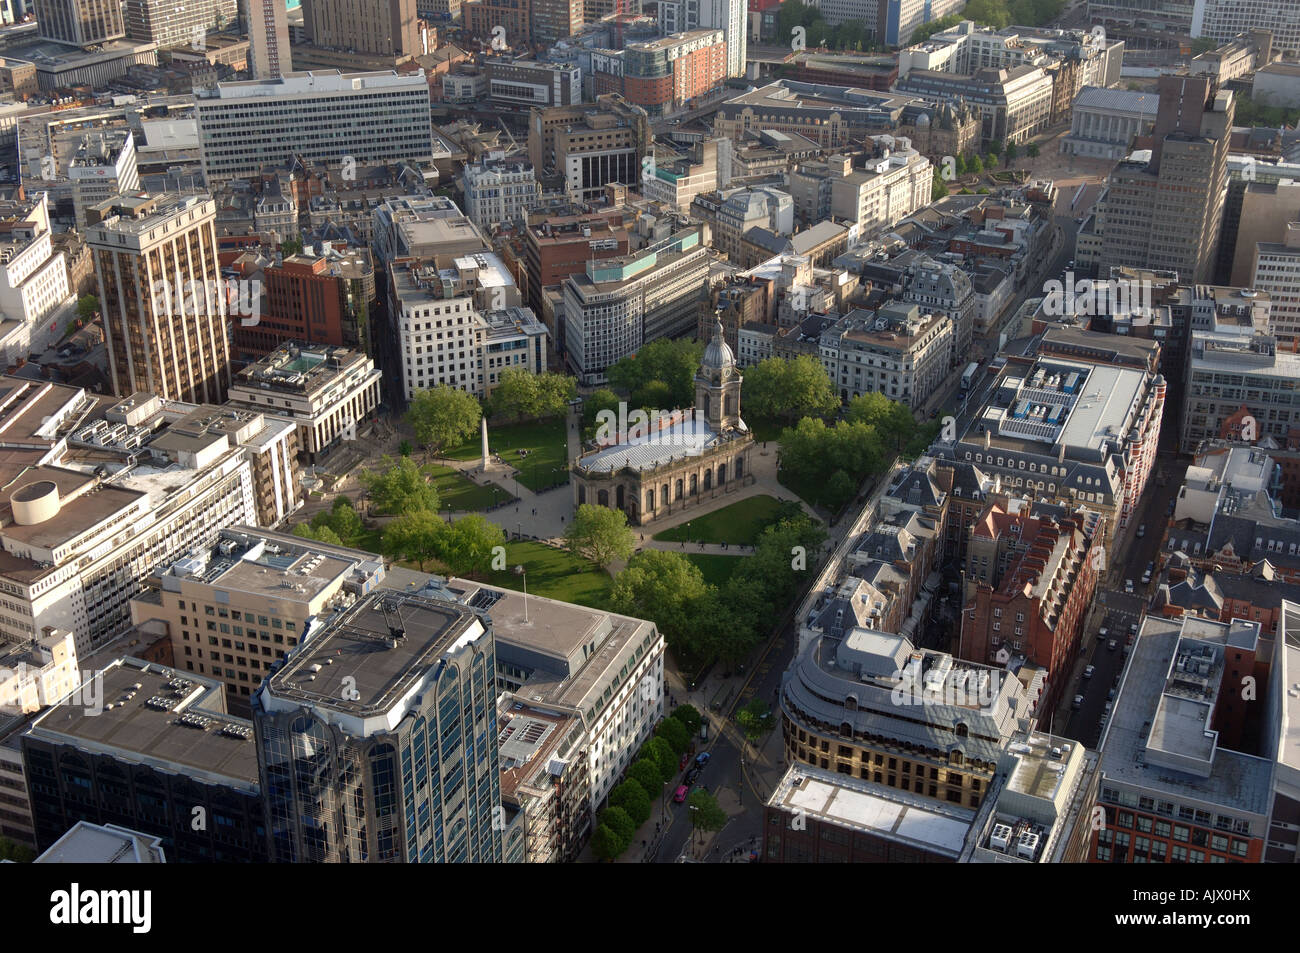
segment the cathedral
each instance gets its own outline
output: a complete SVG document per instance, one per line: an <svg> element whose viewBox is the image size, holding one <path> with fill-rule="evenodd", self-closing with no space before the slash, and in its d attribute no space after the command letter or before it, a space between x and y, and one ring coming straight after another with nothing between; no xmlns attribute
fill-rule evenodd
<svg viewBox="0 0 1300 953"><path fill-rule="evenodd" d="M754 439L740 416L742 379L731 348L725 343L722 325L717 322L695 378L695 408L651 424L630 437L620 432L618 440L583 454L574 464L571 475L575 504L592 504L624 510L630 525L645 525L752 482L751 461Z"/></svg>

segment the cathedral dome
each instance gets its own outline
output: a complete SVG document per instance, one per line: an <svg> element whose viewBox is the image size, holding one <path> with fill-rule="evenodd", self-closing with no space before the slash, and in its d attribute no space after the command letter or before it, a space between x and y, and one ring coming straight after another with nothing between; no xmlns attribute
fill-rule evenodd
<svg viewBox="0 0 1300 953"><path fill-rule="evenodd" d="M730 347L725 343L721 321L716 321L712 339L704 351L702 361L702 368L709 370L720 370L734 368L736 363L734 354Z"/></svg>

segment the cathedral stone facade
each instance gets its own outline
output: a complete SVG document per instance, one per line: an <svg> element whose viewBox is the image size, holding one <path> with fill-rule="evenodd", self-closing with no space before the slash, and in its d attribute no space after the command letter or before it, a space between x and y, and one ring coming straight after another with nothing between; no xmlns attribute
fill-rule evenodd
<svg viewBox="0 0 1300 953"><path fill-rule="evenodd" d="M695 407L666 426L647 427L648 433L619 434L619 441L584 453L573 466L571 474L575 505L592 504L624 510L631 525L645 525L751 483L753 437L740 416L741 378L732 349L725 343L721 324L717 322L695 378Z"/></svg>

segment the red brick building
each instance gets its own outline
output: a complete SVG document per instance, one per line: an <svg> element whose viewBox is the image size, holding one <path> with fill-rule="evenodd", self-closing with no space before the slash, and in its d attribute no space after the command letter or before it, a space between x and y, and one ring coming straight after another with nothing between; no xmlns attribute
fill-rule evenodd
<svg viewBox="0 0 1300 953"><path fill-rule="evenodd" d="M1061 517L1059 507L1030 508L1019 502L1017 512L1009 512L1000 503L992 503L970 531L965 562L965 594L958 657L984 664L1004 663L1016 654L1047 671L1047 683L1039 710L1050 710L1059 700L1069 674L1070 663L1077 652L1083 624L1096 587L1097 570L1089 553L1101 517L1084 510Z"/></svg>
<svg viewBox="0 0 1300 953"><path fill-rule="evenodd" d="M722 30L706 29L690 31L651 41L628 44L622 58L622 93L627 100L644 108L651 117L663 116L718 88L727 78L727 61L725 36Z"/></svg>

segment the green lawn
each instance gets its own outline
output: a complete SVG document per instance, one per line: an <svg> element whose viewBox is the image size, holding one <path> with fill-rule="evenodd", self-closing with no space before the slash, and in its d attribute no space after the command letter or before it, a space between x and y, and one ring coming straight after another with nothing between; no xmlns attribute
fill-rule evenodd
<svg viewBox="0 0 1300 953"><path fill-rule="evenodd" d="M817 506L820 498L820 485L810 481L794 479L785 469L778 470L778 482L784 487L794 493L810 505Z"/></svg>
<svg viewBox="0 0 1300 953"><path fill-rule="evenodd" d="M506 543L508 569L504 571L490 571L478 577L484 582L504 588L523 590L525 581L513 572L515 565L523 565L527 574L527 591L531 594L594 607L604 606L612 585L612 578L608 572L598 569L590 562L562 551L531 541Z"/></svg>
<svg viewBox="0 0 1300 953"><path fill-rule="evenodd" d="M568 447L567 440L567 419L562 417L538 422L497 427L489 426L489 443L491 451L500 455L506 463L519 469L519 483L535 491L567 480ZM457 460L472 460L481 457L480 441L476 438L463 446L446 452L444 456ZM520 457L520 449L529 451L526 457Z"/></svg>
<svg viewBox="0 0 1300 953"><path fill-rule="evenodd" d="M686 558L700 569L706 583L720 587L726 583L740 563L745 557L686 552Z"/></svg>
<svg viewBox="0 0 1300 953"><path fill-rule="evenodd" d="M678 541L753 545L765 527L774 522L782 506L781 502L770 496L763 495L742 500L659 533L654 538L661 541Z"/></svg>
<svg viewBox="0 0 1300 953"><path fill-rule="evenodd" d="M423 468L437 488L443 511L449 508L454 511L482 511L493 505L510 499L511 495L495 484L476 484L457 470L449 467L434 464Z"/></svg>

